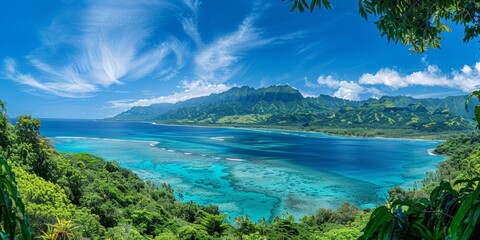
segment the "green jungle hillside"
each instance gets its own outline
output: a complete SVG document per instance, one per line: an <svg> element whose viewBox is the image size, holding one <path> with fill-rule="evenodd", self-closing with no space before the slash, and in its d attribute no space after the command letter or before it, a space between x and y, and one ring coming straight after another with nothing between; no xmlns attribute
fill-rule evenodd
<svg viewBox="0 0 480 240"><path fill-rule="evenodd" d="M255 89L249 87L233 88L223 93L192 99L175 104L156 104L146 107L135 107L111 119L129 121L155 121L159 123L170 124L205 125L247 127L266 127L325 132L345 135L376 136L396 136L395 132L405 135L431 135L449 133L456 133L474 128L470 120L474 114L465 111L464 103L467 96L448 97L443 99L416 99L404 96L390 97L360 101L350 101L324 95L314 98L304 98L299 91L289 86L273 86L265 88Z"/></svg>

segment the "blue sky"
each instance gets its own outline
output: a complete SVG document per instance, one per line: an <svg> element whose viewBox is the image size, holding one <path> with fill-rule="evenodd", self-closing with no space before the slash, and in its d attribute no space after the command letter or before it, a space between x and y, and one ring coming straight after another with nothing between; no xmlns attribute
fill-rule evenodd
<svg viewBox="0 0 480 240"><path fill-rule="evenodd" d="M248 1L196 0L138 0L134 1L106 0L56 0L2 0L0 6L0 97L7 105L10 117L28 113L40 118L100 118L112 116L133 106L145 106L153 103L172 102L225 91L234 86L262 87L279 84L288 84L298 89L306 96L325 94L356 100L385 95L406 95L423 98L465 94L480 86L480 45L477 38L467 44L462 43L463 31L461 27L451 26L454 32L445 34L441 50L430 50L421 55L410 52L406 46L396 45L381 37L372 21L365 21L357 14L358 1L334 1L332 10L301 14L290 12L290 2L266 0Z"/></svg>

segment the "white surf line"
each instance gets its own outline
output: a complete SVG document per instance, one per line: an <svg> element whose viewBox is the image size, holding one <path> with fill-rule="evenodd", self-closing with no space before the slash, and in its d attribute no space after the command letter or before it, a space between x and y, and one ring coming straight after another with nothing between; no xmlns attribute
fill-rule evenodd
<svg viewBox="0 0 480 240"><path fill-rule="evenodd" d="M87 137L82 137L64 136L58 136L53 138L62 139L85 139L100 140L109 141L124 142L128 142L145 143L149 143L151 147L152 146L155 146L161 143L157 141L140 140L136 140L120 139L105 138Z"/></svg>
<svg viewBox="0 0 480 240"><path fill-rule="evenodd" d="M93 138L81 137L65 136L57 136L52 138L63 139L95 139L99 140L101 138Z"/></svg>
<svg viewBox="0 0 480 240"><path fill-rule="evenodd" d="M209 138L213 140L224 141L226 139L231 139L235 137L231 136L220 136L218 137L211 137Z"/></svg>
<svg viewBox="0 0 480 240"><path fill-rule="evenodd" d="M226 158L226 160L233 161L242 162L247 161L245 159L235 158Z"/></svg>
<svg viewBox="0 0 480 240"><path fill-rule="evenodd" d="M434 156L442 156L440 155L435 153L435 149L428 149L427 152L429 155Z"/></svg>

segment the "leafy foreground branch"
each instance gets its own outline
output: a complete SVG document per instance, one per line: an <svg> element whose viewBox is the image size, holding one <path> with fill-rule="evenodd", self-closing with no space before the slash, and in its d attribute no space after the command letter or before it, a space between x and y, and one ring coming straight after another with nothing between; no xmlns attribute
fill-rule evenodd
<svg viewBox="0 0 480 240"><path fill-rule="evenodd" d="M25 213L25 208L23 203L19 196L16 185L15 176L12 172L6 160L2 157L0 160L0 188L2 191L2 195L0 198L0 219L3 227L0 230L0 235L1 239L13 239L17 236L27 240L31 239L30 229L27 215ZM18 223L20 229L16 228Z"/></svg>
<svg viewBox="0 0 480 240"><path fill-rule="evenodd" d="M442 47L440 43L443 38L444 32L451 32L450 26L446 25L452 23L464 26L464 36L463 41L468 42L477 37L480 33L480 22L479 18L480 8L480 3L476 0L457 0L453 1L437 0L398 0L394 1L376 0L358 0L359 10L359 14L365 19L372 17L377 20L374 23L380 32L382 37L386 36L388 41L399 42L404 45L409 45L411 50L418 53L426 51L429 47L434 49ZM302 13L306 10L313 11L317 8L321 8L332 9L331 0L290 0L292 3L291 11L297 10Z"/></svg>
<svg viewBox="0 0 480 240"><path fill-rule="evenodd" d="M477 123L477 128L480 128L480 103L479 103L475 106L474 113L474 119ZM468 97L465 103L465 108L468 113L468 106L470 101L472 97L477 97L480 101L480 90L476 91L473 91Z"/></svg>
<svg viewBox="0 0 480 240"><path fill-rule="evenodd" d="M368 223L364 230L363 239L469 239L475 236L480 236L480 177L473 178L475 179L457 181L453 187L447 182L443 182L431 192L429 199L423 198L418 201L412 201L396 200L386 206L379 207L374 210ZM461 187L457 191L455 187Z"/></svg>

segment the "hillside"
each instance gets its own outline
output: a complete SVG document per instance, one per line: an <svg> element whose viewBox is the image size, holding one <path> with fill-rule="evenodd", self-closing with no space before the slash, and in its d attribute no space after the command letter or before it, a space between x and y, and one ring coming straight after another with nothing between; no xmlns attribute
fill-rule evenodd
<svg viewBox="0 0 480 240"><path fill-rule="evenodd" d="M411 97L403 96L383 96L380 100L388 99L393 102L397 106L402 107L406 107L413 104L421 104L426 107L430 111L435 111L445 109L447 109L453 114L461 116L464 118L469 119L473 117L472 111L473 113L474 104L470 104L469 112L465 111L465 106L464 108L465 101L467 97L468 96L464 95L460 96L450 96L441 99L433 98L416 99Z"/></svg>
<svg viewBox="0 0 480 240"><path fill-rule="evenodd" d="M146 107L135 107L114 117L113 120L147 120L170 124L253 126L264 127L277 127L332 132L328 129L361 129L360 132L370 129L382 129L407 131L411 133L442 133L472 129L472 124L467 119L472 118L472 112L465 112L464 103L466 96L455 96L442 99L419 99L403 96L386 96L379 99L370 99L362 101L351 101L325 95L314 98L304 98L299 91L289 86L284 85L257 89L247 87L233 88L223 93L197 98L174 104L157 104ZM353 133L353 135L366 135L363 133Z"/></svg>
<svg viewBox="0 0 480 240"><path fill-rule="evenodd" d="M236 102L244 104L249 104L261 102L294 101L301 101L305 98L296 90L287 86L274 86L267 88L263 88L256 90L252 88L244 86L245 87L235 87L223 93L217 94L213 94L209 96L195 98L173 104L169 103L154 104L144 107L134 107L110 119L113 120L129 121L146 120L152 120L165 113L170 111L171 112L181 109L186 109L193 107L227 104L231 102Z"/></svg>

